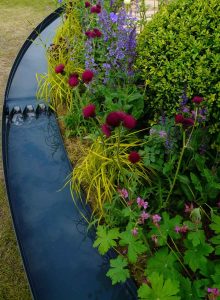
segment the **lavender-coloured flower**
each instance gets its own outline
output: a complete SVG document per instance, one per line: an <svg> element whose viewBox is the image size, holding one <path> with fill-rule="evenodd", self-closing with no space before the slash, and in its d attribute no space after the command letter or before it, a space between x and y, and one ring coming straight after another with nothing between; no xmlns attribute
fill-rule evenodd
<svg viewBox="0 0 220 300"><path fill-rule="evenodd" d="M153 223L157 225L161 220L161 216L160 216L157 214L156 214L152 216L152 219Z"/></svg>
<svg viewBox="0 0 220 300"><path fill-rule="evenodd" d="M143 199L139 197L138 196L137 201L136 199L139 208L144 207L142 208L147 209L148 205L148 202L144 201L144 199Z"/></svg>
<svg viewBox="0 0 220 300"><path fill-rule="evenodd" d="M128 191L124 188L120 189L118 189L118 192L121 197L125 199L128 198L128 194L129 196Z"/></svg>
<svg viewBox="0 0 220 300"><path fill-rule="evenodd" d="M167 135L166 131L162 130L160 131L159 132L159 136L162 138L166 138L167 136Z"/></svg>
<svg viewBox="0 0 220 300"><path fill-rule="evenodd" d="M138 234L138 228L133 228L131 231L131 232L133 236L137 236Z"/></svg>
<svg viewBox="0 0 220 300"><path fill-rule="evenodd" d="M117 14L113 12L110 13L110 18L112 22L112 23L116 23L118 19L118 18Z"/></svg>
<svg viewBox="0 0 220 300"><path fill-rule="evenodd" d="M143 210L140 216L142 222L143 224L145 220L150 218L150 214L144 211Z"/></svg>

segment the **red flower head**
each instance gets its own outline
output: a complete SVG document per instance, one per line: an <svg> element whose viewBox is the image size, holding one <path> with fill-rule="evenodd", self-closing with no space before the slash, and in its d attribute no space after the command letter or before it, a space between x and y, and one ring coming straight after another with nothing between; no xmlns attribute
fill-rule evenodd
<svg viewBox="0 0 220 300"><path fill-rule="evenodd" d="M197 96L196 96L192 99L192 103L193 102L197 104L199 104L204 100L203 97Z"/></svg>
<svg viewBox="0 0 220 300"><path fill-rule="evenodd" d="M129 128L127 129L131 129L135 128L135 127L137 123L136 119L131 115L126 115L124 118L123 123L124 127Z"/></svg>
<svg viewBox="0 0 220 300"><path fill-rule="evenodd" d="M75 87L79 84L78 75L77 74L74 74L70 75L68 82L71 87Z"/></svg>
<svg viewBox="0 0 220 300"><path fill-rule="evenodd" d="M175 123L178 124L182 124L182 123L184 119L183 115L181 114L177 114L175 117Z"/></svg>
<svg viewBox="0 0 220 300"><path fill-rule="evenodd" d="M64 71L65 65L64 64L60 64L56 66L55 69L55 73L59 74L60 72L62 74Z"/></svg>
<svg viewBox="0 0 220 300"><path fill-rule="evenodd" d="M128 158L130 162L134 164L140 161L141 158L138 152L134 151L133 151L129 154Z"/></svg>
<svg viewBox="0 0 220 300"><path fill-rule="evenodd" d="M194 120L191 118L184 118L182 122L183 125L187 127L189 126L193 126L194 124Z"/></svg>
<svg viewBox="0 0 220 300"><path fill-rule="evenodd" d="M111 135L111 129L109 125L107 124L103 124L101 127L101 129L104 135L106 135L106 137L110 137Z"/></svg>
<svg viewBox="0 0 220 300"><path fill-rule="evenodd" d="M106 119L106 123L110 126L114 126L115 127L119 126L122 120L122 116L121 112L110 112L107 117Z"/></svg>
<svg viewBox="0 0 220 300"><path fill-rule="evenodd" d="M83 115L85 119L87 119L91 117L95 117L95 113L96 107L94 104L88 104L88 105L84 107L82 111L83 111Z"/></svg>
<svg viewBox="0 0 220 300"><path fill-rule="evenodd" d="M99 14L101 11L101 5L99 4L96 5L91 7L91 13L95 13Z"/></svg>
<svg viewBox="0 0 220 300"><path fill-rule="evenodd" d="M102 32L98 29L94 28L93 30L93 34L95 34L95 37L99 37L98 38L102 36Z"/></svg>
<svg viewBox="0 0 220 300"><path fill-rule="evenodd" d="M88 69L84 71L82 75L82 79L84 83L88 83L93 79L94 75L94 73L90 70Z"/></svg>
<svg viewBox="0 0 220 300"><path fill-rule="evenodd" d="M85 8L87 8L91 6L90 2L86 1L85 4Z"/></svg>
<svg viewBox="0 0 220 300"><path fill-rule="evenodd" d="M86 30L85 35L90 38L95 38L96 37L96 33L93 31L87 31Z"/></svg>

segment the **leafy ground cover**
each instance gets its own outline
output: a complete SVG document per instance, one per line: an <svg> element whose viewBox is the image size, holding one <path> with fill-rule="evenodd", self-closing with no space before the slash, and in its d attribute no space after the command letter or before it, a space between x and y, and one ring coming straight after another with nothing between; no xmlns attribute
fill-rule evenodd
<svg viewBox="0 0 220 300"><path fill-rule="evenodd" d="M219 155L220 137L219 132L211 129L218 111L209 108L210 98L201 87L211 83L212 75L206 79L200 77L197 91L192 77L188 78L191 56L184 57L184 61L179 60L179 64L184 80L178 93L169 98L171 105L163 106L164 98L172 91L180 88L175 81L166 80L166 94L161 87L166 77L171 80L173 76L166 73L159 82L157 78L161 75L156 67L160 62L161 56L168 66L173 64L167 57L172 49L173 59L179 59L179 53L174 51L176 45L181 44L183 34L178 25L187 23L194 14L202 9L201 2L188 0L174 0L169 4L161 2L159 11L150 22L146 22L146 8L143 1L124 1L107 1L65 1L66 7L64 22L58 30L54 42L48 50L48 74L39 74L39 98L44 97L51 107L58 112L58 116L65 126L65 134L69 148L76 140L80 155L74 163L73 175L70 181L71 189L79 191L82 185L86 191L86 199L91 205L93 213L88 225L96 227L96 237L94 245L103 256L113 247L116 254L115 258L110 260L110 268L107 274L114 284L124 282L128 277L133 277L137 283L139 300L173 300L206 299L212 300L220 298L220 240L219 236L220 220L219 214L220 204L220 159ZM216 43L217 27L212 26L219 17L219 4L212 0L209 7L211 14L203 14L204 22L212 30L206 32L204 42L198 32L184 31L185 40L193 40L201 46L209 44L208 52L212 53L212 47ZM150 57L141 62L150 49L159 50L158 62ZM134 17L132 13L135 4L141 18ZM166 39L175 35L175 40L172 48ZM200 55L195 55L194 64L201 65ZM153 106L152 84L157 92ZM153 118L149 110L152 106L157 113ZM184 6L184 14L179 12ZM220 58L215 54L215 61Z"/></svg>
<svg viewBox="0 0 220 300"><path fill-rule="evenodd" d="M14 60L20 48L27 37L37 24L54 9L53 1L28 1L0 0L0 61L1 65L0 74L0 100L1 98L0 110L2 113L2 104L4 97L4 92L8 76ZM30 294L17 245L12 226L12 224L3 180L2 169L1 165L0 176L0 259L0 300L27 300L31 299Z"/></svg>

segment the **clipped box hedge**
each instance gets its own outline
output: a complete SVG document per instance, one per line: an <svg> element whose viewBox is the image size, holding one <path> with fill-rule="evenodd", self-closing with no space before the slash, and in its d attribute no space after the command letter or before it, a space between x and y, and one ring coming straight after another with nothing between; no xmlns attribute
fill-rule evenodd
<svg viewBox="0 0 220 300"><path fill-rule="evenodd" d="M220 127L220 4L219 0L174 0L168 5L164 5L148 24L147 23L138 40L138 57L136 67L140 70L140 74L146 83L146 89L147 109L151 116L157 118L162 111L166 111L169 114L173 113L178 103L185 86L187 86L187 94L190 98L194 95L200 95L204 97L207 103L210 114L210 132L216 132Z"/></svg>

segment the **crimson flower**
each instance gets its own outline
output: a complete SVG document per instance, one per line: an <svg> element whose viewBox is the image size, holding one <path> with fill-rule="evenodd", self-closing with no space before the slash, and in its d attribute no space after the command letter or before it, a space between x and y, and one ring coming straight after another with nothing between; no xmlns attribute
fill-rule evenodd
<svg viewBox="0 0 220 300"><path fill-rule="evenodd" d="M88 69L84 71L82 75L82 79L84 83L88 83L93 79L94 75L94 73L90 70Z"/></svg>
<svg viewBox="0 0 220 300"><path fill-rule="evenodd" d="M134 151L133 151L129 154L128 159L129 161L134 164L140 161L141 158L138 152Z"/></svg>
<svg viewBox="0 0 220 300"><path fill-rule="evenodd" d="M196 96L192 99L192 103L193 102L197 104L199 104L204 100L203 97L197 96Z"/></svg>
<svg viewBox="0 0 220 300"><path fill-rule="evenodd" d="M110 137L111 135L111 129L109 125L107 124L103 124L101 127L101 129L104 135L106 135L106 137Z"/></svg>
<svg viewBox="0 0 220 300"><path fill-rule="evenodd" d="M82 111L83 111L83 115L85 119L87 119L91 117L95 117L95 113L96 107L94 104L88 104L88 105L84 107Z"/></svg>
<svg viewBox="0 0 220 300"><path fill-rule="evenodd" d="M60 72L62 74L64 71L65 65L64 64L60 64L56 66L55 69L55 73L59 74Z"/></svg>
<svg viewBox="0 0 220 300"><path fill-rule="evenodd" d="M99 29L95 28L94 27L93 32L95 35L95 37L99 37L98 38L102 36L102 33Z"/></svg>
<svg viewBox="0 0 220 300"><path fill-rule="evenodd" d="M182 123L184 119L183 115L181 114L177 114L175 117L175 123L178 124L182 124Z"/></svg>
<svg viewBox="0 0 220 300"><path fill-rule="evenodd" d="M126 115L123 120L123 123L124 127L129 128L127 129L131 129L135 128L135 127L137 123L136 119L131 115Z"/></svg>
<svg viewBox="0 0 220 300"><path fill-rule="evenodd" d="M188 127L189 126L193 126L194 124L194 120L191 118L184 118L182 122L183 125Z"/></svg>
<svg viewBox="0 0 220 300"><path fill-rule="evenodd" d="M71 74L68 81L69 85L69 86L74 87L76 87L79 83L78 74L76 73L72 73L74 74Z"/></svg>
<svg viewBox="0 0 220 300"><path fill-rule="evenodd" d="M96 5L91 7L91 13L95 13L99 14L101 11L101 5L99 4Z"/></svg>
<svg viewBox="0 0 220 300"><path fill-rule="evenodd" d="M87 31L86 30L85 35L90 38L95 38L96 36L95 32L93 31Z"/></svg>
<svg viewBox="0 0 220 300"><path fill-rule="evenodd" d="M91 6L90 2L86 1L85 4L85 8L87 8Z"/></svg>
<svg viewBox="0 0 220 300"><path fill-rule="evenodd" d="M106 119L106 123L110 126L116 127L119 126L122 120L122 115L121 113L116 111L117 112L110 112L107 117Z"/></svg>

